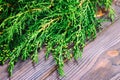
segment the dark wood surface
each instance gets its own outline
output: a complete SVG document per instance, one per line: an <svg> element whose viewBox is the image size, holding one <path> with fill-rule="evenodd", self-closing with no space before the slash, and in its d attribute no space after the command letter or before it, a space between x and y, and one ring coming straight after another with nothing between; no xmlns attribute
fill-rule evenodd
<svg viewBox="0 0 120 80"><path fill-rule="evenodd" d="M116 20L112 23L103 23L102 25L104 28L98 35L96 39L87 45L86 46L84 49L83 55L82 58L78 59L76 63L73 59L65 64L64 70L65 72L65 76L63 77L59 77L56 70L57 68L53 60L52 56L50 56L48 60L45 60L45 52L44 54L45 49L41 50L39 54L39 63L34 65L34 67L31 60L28 60L24 62L20 62L20 61L15 65L15 69L14 69L12 77L9 78L8 76L7 67L8 65L6 64L2 66L0 66L0 80L10 80L8 79L15 80L120 80L120 7L118 6L113 5L115 10L116 10Z"/></svg>

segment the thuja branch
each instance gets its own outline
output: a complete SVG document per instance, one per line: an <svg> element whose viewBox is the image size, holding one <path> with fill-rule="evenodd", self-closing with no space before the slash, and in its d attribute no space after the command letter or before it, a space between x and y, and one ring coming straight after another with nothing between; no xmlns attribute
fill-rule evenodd
<svg viewBox="0 0 120 80"><path fill-rule="evenodd" d="M105 7L105 9L110 11L110 15L108 15L113 17L113 12L111 8L111 5L112 1L110 0L98 0L96 1L86 0L38 0L32 1L21 0L15 1L16 0L11 1L3 1L3 3L10 3L13 7L7 6L3 4L2 8L2 12L0 16L0 19L2 16L0 27L0 64L4 64L7 60L9 63L9 67L8 69L11 76L14 68L15 63L20 59L25 60L29 58L31 58L34 62L38 62L38 50L43 48L44 45L46 49L46 58L48 58L51 53L58 67L58 71L60 75L64 75L63 66L64 68L64 60L68 60L72 58L73 57L77 60L82 54L83 49L85 45L86 41L93 39L96 37L96 33L99 28L99 24L101 23L101 19L96 18L95 16L97 11L97 7Z"/></svg>
<svg viewBox="0 0 120 80"><path fill-rule="evenodd" d="M49 25L50 27L50 24L57 20L61 19L59 18L55 18L57 19L52 19L47 23L40 26L42 26L40 30L38 32L44 31Z"/></svg>
<svg viewBox="0 0 120 80"><path fill-rule="evenodd" d="M35 9L31 9L17 14L17 15L6 18L2 23L5 23L7 21L16 17L19 17L27 13L35 11L42 11L44 9L38 8L33 8ZM51 7L51 5L47 7L45 8L47 9ZM0 26L1 27L2 24Z"/></svg>

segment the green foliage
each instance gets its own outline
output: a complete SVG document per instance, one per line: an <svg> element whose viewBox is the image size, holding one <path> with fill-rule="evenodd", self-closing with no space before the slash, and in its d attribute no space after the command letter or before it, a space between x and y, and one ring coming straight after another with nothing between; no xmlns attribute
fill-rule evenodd
<svg viewBox="0 0 120 80"><path fill-rule="evenodd" d="M14 67L14 64L19 60L17 59L25 60L29 58L30 57L32 58L34 62L38 62L38 49L42 49L43 45L46 47L46 57L47 59L50 53L51 53L55 61L58 66L58 71L60 75L64 75L63 66L64 68L64 60L67 59L71 59L71 54L76 59L77 59L82 56L81 55L86 41L94 39L96 36L97 29L99 28L100 20L95 17L97 9L97 7L104 7L107 9L105 10L110 10L110 12L109 16L112 16L112 20L113 18L113 12L111 6L112 0L11 0L5 1L7 0L2 0L0 4L0 63L3 64L8 60L9 62L9 67L8 69L10 73L10 75L12 75L12 71Z"/></svg>

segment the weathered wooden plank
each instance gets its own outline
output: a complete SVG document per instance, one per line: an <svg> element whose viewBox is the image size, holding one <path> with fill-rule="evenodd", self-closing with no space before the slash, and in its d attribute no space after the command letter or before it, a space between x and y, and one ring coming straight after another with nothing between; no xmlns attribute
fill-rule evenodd
<svg viewBox="0 0 120 80"><path fill-rule="evenodd" d="M116 75L111 78L110 80L120 80L120 73Z"/></svg>
<svg viewBox="0 0 120 80"><path fill-rule="evenodd" d="M0 80L4 80L5 79L6 80L8 78L7 67L9 65L5 64L4 66L0 66Z"/></svg>
<svg viewBox="0 0 120 80"><path fill-rule="evenodd" d="M53 66L54 66L54 62L51 55L49 58L51 58L49 60L45 60L45 51L44 53L45 49L44 48L41 52L40 50L39 57L39 63L34 65L34 67L31 60L30 59L24 62L19 62L15 65L15 69L14 69L12 77L9 78L12 80L28 80L35 79L40 76L47 70ZM3 66L0 66L0 80L9 80L7 71L7 67L8 65L7 64Z"/></svg>
<svg viewBox="0 0 120 80"><path fill-rule="evenodd" d="M17 72L14 73L13 76L11 77L12 80L26 80L26 79L31 78L32 79L32 77L31 76L34 75L34 79L36 76L35 76L38 73L39 73L38 76L42 75L42 73L44 73L45 70L49 69L49 67L51 67L52 66L52 64L50 65L50 63L52 63L52 60L49 61L46 61L46 63L45 63L45 59L44 59L44 51L41 51L41 53L40 53L41 55L39 55L39 58L40 59L38 64L35 64L35 66L33 67L32 62L30 61L26 64L24 66L23 65L21 69L17 70ZM44 63L45 63L45 64ZM18 74L19 73L19 74Z"/></svg>
<svg viewBox="0 0 120 80"><path fill-rule="evenodd" d="M80 80L109 80L115 75L119 74L120 72L120 64L119 66L120 62L120 52L115 49L119 48L120 51L120 44L119 42L118 46L114 46L117 47L113 49L112 47L113 50L106 52L103 53L98 59L95 64L90 70L91 71L88 71L85 75L80 78ZM115 78L114 80L116 80Z"/></svg>

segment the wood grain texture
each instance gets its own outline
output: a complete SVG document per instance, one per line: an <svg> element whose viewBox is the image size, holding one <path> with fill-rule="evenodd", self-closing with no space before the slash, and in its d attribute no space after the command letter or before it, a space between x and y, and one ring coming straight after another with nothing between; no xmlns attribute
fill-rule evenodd
<svg viewBox="0 0 120 80"><path fill-rule="evenodd" d="M35 79L41 76L41 78L44 73L45 72L49 70L49 68L53 67L54 65L55 67L54 62L52 56L48 57L51 58L49 60L45 60L45 51L44 53L45 49L44 48L41 52L40 50L39 57L39 63L34 65L34 67L31 60L28 60L24 62L19 62L15 65L15 69L14 69L12 77L8 78L7 65L7 64L3 66L0 66L0 80L10 80L8 79L15 80L37 80Z"/></svg>
<svg viewBox="0 0 120 80"><path fill-rule="evenodd" d="M118 74L117 74L110 79L111 80L120 80L120 73Z"/></svg>
<svg viewBox="0 0 120 80"><path fill-rule="evenodd" d="M112 23L107 23L102 24L104 30L98 34L98 36L94 41L89 44L84 48L83 57L76 62L73 59L65 64L64 70L65 72L65 76L63 77L59 77L56 70L57 67L56 66L51 55L50 56L48 60L45 60L45 49L41 50L39 54L39 63L33 66L32 62L29 58L27 61L23 62L19 61L15 66L15 68L13 72L13 76L9 78L8 75L7 70L7 66L9 65L5 64L4 66L0 66L0 80L10 80L8 79L15 80L60 80L58 79L65 80L120 80L120 16L120 7L116 6L114 8L116 11L116 21L110 25Z"/></svg>

